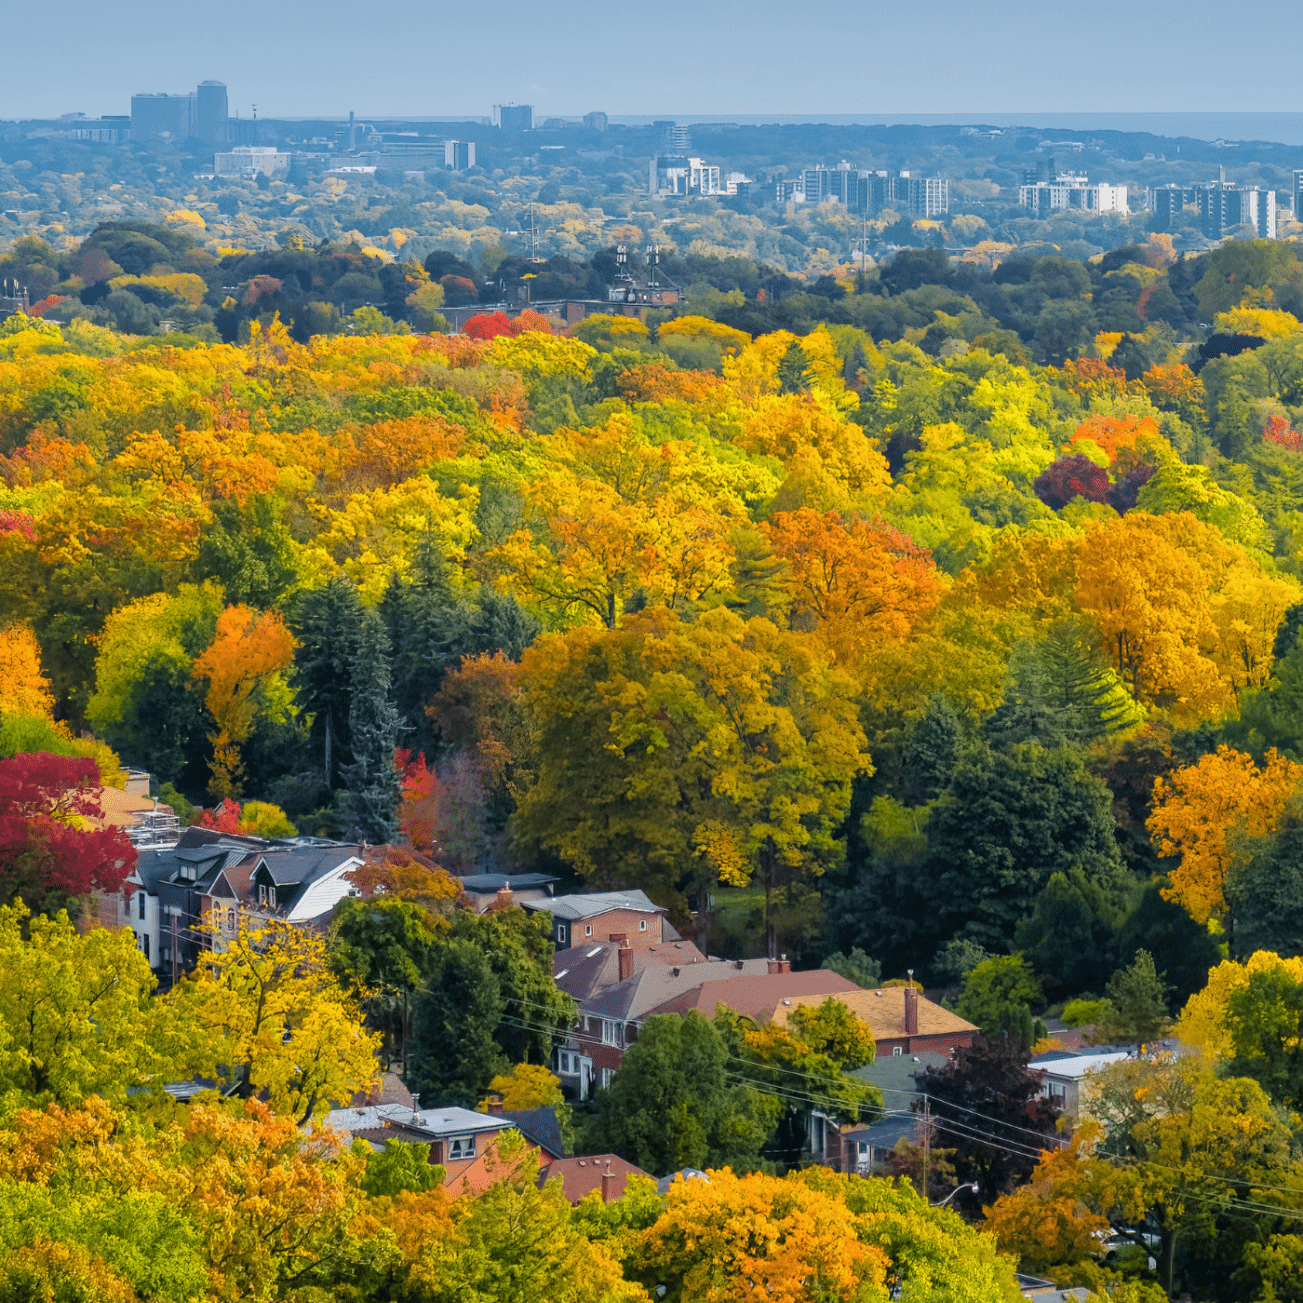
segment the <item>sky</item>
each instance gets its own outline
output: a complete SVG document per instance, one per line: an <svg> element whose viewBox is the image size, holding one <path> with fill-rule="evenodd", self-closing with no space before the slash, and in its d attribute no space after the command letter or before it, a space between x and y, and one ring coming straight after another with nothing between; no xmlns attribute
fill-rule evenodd
<svg viewBox="0 0 1303 1303"><path fill-rule="evenodd" d="M288 116L488 116L495 103L531 103L540 115L575 115L599 109L613 116L854 115L1218 112L1298 112L1297 52L1303 32L1303 5L1276 5L1251 40L1223 0L1004 1L990 8L965 0L852 4L831 0L669 0L643 7L582 0L399 3L395 0L228 0L219 7L149 0L114 6L95 0L66 0L58 6L16 5L6 11L5 40L11 72L0 82L0 118L127 112L133 91L188 91L206 77L227 82L231 115Z"/></svg>

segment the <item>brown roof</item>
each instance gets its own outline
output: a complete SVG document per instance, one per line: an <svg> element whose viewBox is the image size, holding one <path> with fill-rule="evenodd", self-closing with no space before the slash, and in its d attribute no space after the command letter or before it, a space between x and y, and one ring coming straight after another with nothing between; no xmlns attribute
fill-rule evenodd
<svg viewBox="0 0 1303 1303"><path fill-rule="evenodd" d="M146 812L152 812L155 808L155 802L147 797L131 794L121 789L110 787L101 787L94 790L101 803L102 813L101 822L103 826L126 828L133 824L135 815Z"/></svg>
<svg viewBox="0 0 1303 1303"><path fill-rule="evenodd" d="M743 1014L768 1020L784 999L817 1004L832 994L844 999L846 993L859 991L858 986L828 968L808 971L727 976L705 981L647 1011L643 1016L670 1013L685 1014L693 1009L707 1018L713 1017L718 1003Z"/></svg>
<svg viewBox="0 0 1303 1303"><path fill-rule="evenodd" d="M618 943L589 941L584 944L554 952L553 971L558 987L576 999L582 1001L602 990L619 982ZM652 965L683 966L708 962L695 943L678 939L653 946L631 948L634 974Z"/></svg>
<svg viewBox="0 0 1303 1303"><path fill-rule="evenodd" d="M910 1035L925 1036L948 1035L976 1032L979 1028L918 994L918 1030L915 1034L906 1032L904 1007L906 987L889 987L877 991L853 988L851 992L837 995L871 1030L876 1040L903 1039ZM791 996L790 1003L779 1001L769 1011L776 1022L784 1024L793 1006L816 1005L823 1001L817 996Z"/></svg>
<svg viewBox="0 0 1303 1303"><path fill-rule="evenodd" d="M629 1178L634 1176L649 1177L648 1173L615 1154L602 1154L584 1157L555 1159L540 1169L539 1180L541 1184L554 1177L560 1177L567 1200L572 1204L577 1204L592 1190L602 1191L603 1174L609 1171L612 1177L606 1196L612 1201L623 1196Z"/></svg>

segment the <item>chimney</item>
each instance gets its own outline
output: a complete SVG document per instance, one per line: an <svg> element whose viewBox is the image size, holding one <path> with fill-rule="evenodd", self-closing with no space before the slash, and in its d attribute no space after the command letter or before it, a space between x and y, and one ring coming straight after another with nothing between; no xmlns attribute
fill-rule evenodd
<svg viewBox="0 0 1303 1303"><path fill-rule="evenodd" d="M633 951L626 939L620 946L617 953L618 957L618 976L620 981L626 981L633 976L634 968L634 960Z"/></svg>
<svg viewBox="0 0 1303 1303"><path fill-rule="evenodd" d="M496 892L495 903L498 907L503 908L509 907L513 904L514 894L509 885L505 885Z"/></svg>
<svg viewBox="0 0 1303 1303"><path fill-rule="evenodd" d="M918 1035L918 994L911 984L904 992L905 1030L907 1035Z"/></svg>
<svg viewBox="0 0 1303 1303"><path fill-rule="evenodd" d="M610 1168L610 1161L608 1158L606 1168L602 1174L601 1181L602 1202L607 1203L612 1201L614 1190L615 1177Z"/></svg>
<svg viewBox="0 0 1303 1303"><path fill-rule="evenodd" d="M791 972L790 963L785 953L776 958L768 960L768 965L767 970L770 975L787 973Z"/></svg>
<svg viewBox="0 0 1303 1303"><path fill-rule="evenodd" d="M420 1093L413 1093L412 1097L413 1119L414 1124L420 1125L422 1121L419 1107Z"/></svg>
<svg viewBox="0 0 1303 1303"><path fill-rule="evenodd" d="M491 1116L500 1116L503 1112L503 1102L501 1096L494 1094L490 1094L487 1098L487 1113Z"/></svg>
<svg viewBox="0 0 1303 1303"><path fill-rule="evenodd" d="M767 962L767 974L772 975L779 973L781 970L779 961L771 958Z"/></svg>

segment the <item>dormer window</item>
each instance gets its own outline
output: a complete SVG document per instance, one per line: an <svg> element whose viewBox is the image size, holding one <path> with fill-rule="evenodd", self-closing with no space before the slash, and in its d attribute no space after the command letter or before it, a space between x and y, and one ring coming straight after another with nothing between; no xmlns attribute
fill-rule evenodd
<svg viewBox="0 0 1303 1303"><path fill-rule="evenodd" d="M268 904L268 887L264 884L259 884L258 891L258 898L259 904L264 906Z"/></svg>
<svg viewBox="0 0 1303 1303"><path fill-rule="evenodd" d="M192 882L196 881L196 869L194 864L190 862L181 862L179 869L178 876L181 881Z"/></svg>

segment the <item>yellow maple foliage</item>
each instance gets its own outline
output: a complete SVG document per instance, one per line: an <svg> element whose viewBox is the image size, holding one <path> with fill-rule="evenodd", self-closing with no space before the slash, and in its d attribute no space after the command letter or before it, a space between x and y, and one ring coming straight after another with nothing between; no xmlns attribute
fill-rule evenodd
<svg viewBox="0 0 1303 1303"><path fill-rule="evenodd" d="M15 623L0 627L0 681L4 686L0 708L8 712L45 717L50 717L53 706L53 697L41 668L40 647L30 626Z"/></svg>
<svg viewBox="0 0 1303 1303"><path fill-rule="evenodd" d="M1303 774L1303 768L1269 749L1260 769L1250 756L1223 745L1194 764L1174 771L1167 779L1157 778L1154 785L1154 808L1147 825L1162 858L1180 858L1161 894L1178 903L1200 924L1225 914L1224 886L1230 863L1227 834L1238 828L1257 838L1271 833Z"/></svg>

